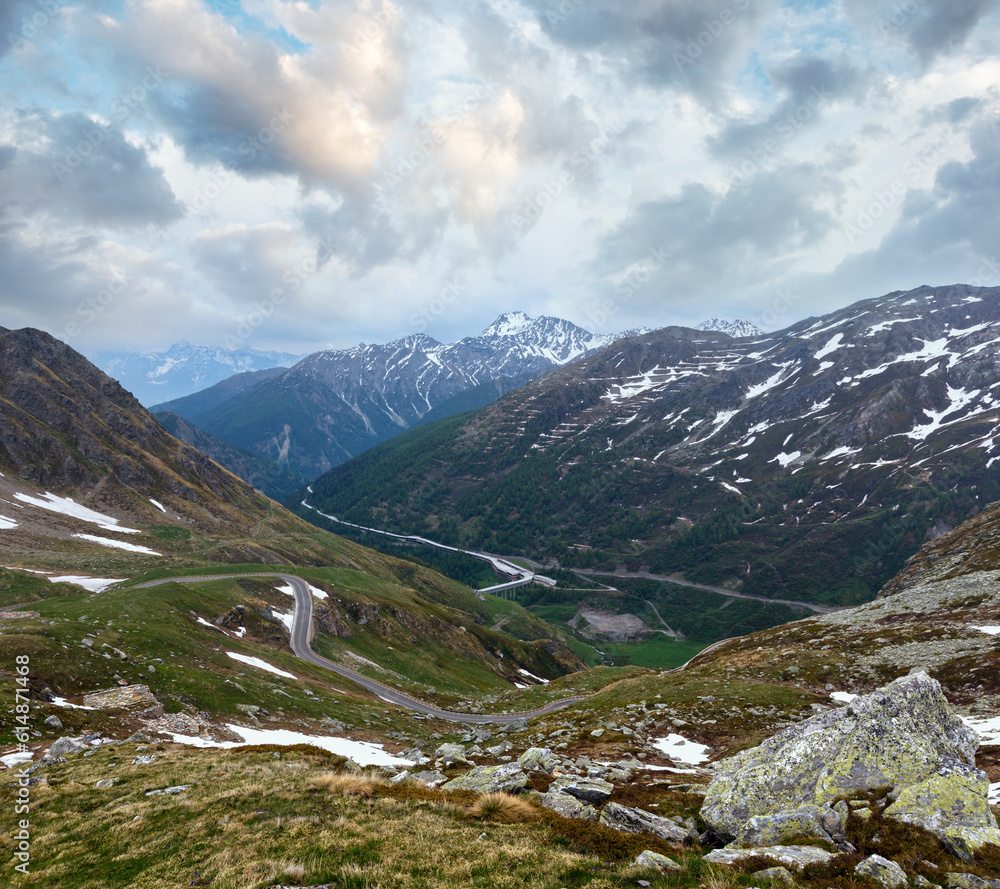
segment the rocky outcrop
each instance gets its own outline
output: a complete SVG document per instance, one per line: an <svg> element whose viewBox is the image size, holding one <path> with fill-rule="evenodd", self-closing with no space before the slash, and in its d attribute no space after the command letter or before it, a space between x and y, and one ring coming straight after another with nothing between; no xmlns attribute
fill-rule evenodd
<svg viewBox="0 0 1000 889"><path fill-rule="evenodd" d="M548 748L532 747L519 757L517 761L526 771L540 771L551 775L559 763L558 757Z"/></svg>
<svg viewBox="0 0 1000 889"><path fill-rule="evenodd" d="M668 857L654 851L646 850L638 855L632 866L654 868L663 871L680 871L681 867L678 863Z"/></svg>
<svg viewBox="0 0 1000 889"><path fill-rule="evenodd" d="M442 789L447 790L467 790L483 793L499 792L516 793L526 789L530 777L517 762L513 762L494 766L480 766L461 776L446 783Z"/></svg>
<svg viewBox="0 0 1000 889"><path fill-rule="evenodd" d="M609 803L601 813L599 820L601 824L618 831L636 834L648 833L672 843L682 844L690 839L690 830L670 820L641 809L626 807L616 803Z"/></svg>
<svg viewBox="0 0 1000 889"><path fill-rule="evenodd" d="M549 787L550 792L557 792L566 794L587 803L601 803L609 799L614 790L614 785L600 778L588 778L569 776L564 776L556 779Z"/></svg>
<svg viewBox="0 0 1000 889"><path fill-rule="evenodd" d="M838 800L855 800L891 788L888 816L924 827L969 854L987 842L1000 843L1000 831L986 803L988 780L975 766L976 736L953 712L936 681L919 671L835 711L828 711L782 731L760 746L718 763L702 809L703 818L720 838L746 845L779 838L790 840L802 834L831 838L836 819L827 813Z"/></svg>
<svg viewBox="0 0 1000 889"><path fill-rule="evenodd" d="M599 816L597 809L574 797L561 792L549 792L540 795L540 801L543 807L555 812L565 818L597 821Z"/></svg>
<svg viewBox="0 0 1000 889"><path fill-rule="evenodd" d="M707 863L738 866L749 859L761 857L774 860L784 867L794 871L800 871L809 865L828 863L834 855L826 850L810 846L773 846L753 849L736 849L730 848L713 850L703 858Z"/></svg>
<svg viewBox="0 0 1000 889"><path fill-rule="evenodd" d="M84 695L82 699L83 706L101 710L125 708L142 705L144 706L155 705L159 703L146 685L134 685L118 688L113 688Z"/></svg>

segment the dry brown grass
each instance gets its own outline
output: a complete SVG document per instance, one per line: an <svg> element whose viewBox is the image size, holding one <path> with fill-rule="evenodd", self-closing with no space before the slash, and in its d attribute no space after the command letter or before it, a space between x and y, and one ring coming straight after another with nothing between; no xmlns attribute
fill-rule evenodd
<svg viewBox="0 0 1000 889"><path fill-rule="evenodd" d="M517 823L533 819L537 813L536 808L526 801L502 792L483 794L468 811L471 816L478 819L502 823Z"/></svg>
<svg viewBox="0 0 1000 889"><path fill-rule="evenodd" d="M325 773L314 778L311 782L313 786L326 791L332 795L354 798L362 798L369 799L373 797L377 788L386 784L385 779L377 775L344 773Z"/></svg>

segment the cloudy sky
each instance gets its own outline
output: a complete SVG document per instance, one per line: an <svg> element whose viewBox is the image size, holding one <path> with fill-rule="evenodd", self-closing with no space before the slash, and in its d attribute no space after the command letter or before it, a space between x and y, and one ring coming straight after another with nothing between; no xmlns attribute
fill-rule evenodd
<svg viewBox="0 0 1000 889"><path fill-rule="evenodd" d="M425 331L447 342L480 330L505 310L561 316L598 332L696 322L709 316L744 317L770 330L862 299L927 283L1000 283L1000 0L301 0L2 0L0 15L0 326L40 326L83 350L162 348L177 340L304 351Z"/></svg>

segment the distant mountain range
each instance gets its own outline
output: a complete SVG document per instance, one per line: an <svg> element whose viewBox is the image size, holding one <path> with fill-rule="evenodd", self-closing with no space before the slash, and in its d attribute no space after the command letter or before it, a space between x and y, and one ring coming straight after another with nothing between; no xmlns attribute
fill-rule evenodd
<svg viewBox="0 0 1000 889"><path fill-rule="evenodd" d="M163 352L147 354L135 352L101 352L90 356L94 363L119 382L145 406L167 401L195 393L239 373L291 366L301 357L285 353L247 349L231 350L216 346L196 346L182 340Z"/></svg>
<svg viewBox="0 0 1000 889"><path fill-rule="evenodd" d="M737 340L718 332L670 328L621 341L586 359L537 379L470 417L451 418L408 433L313 481L309 501L324 512L366 525L426 534L453 543L595 568L683 572L689 579L775 597L845 604L869 599L925 541L965 520L986 503L1000 498L1000 290L953 286L889 294L780 331Z"/></svg>
<svg viewBox="0 0 1000 889"><path fill-rule="evenodd" d="M173 412L213 435L281 465L309 479L422 422L431 412L458 411L481 407L531 379L595 353L630 333L597 336L565 320L548 317L531 318L523 312L505 313L481 333L446 346L426 335L411 335L384 345L360 345L351 349L324 351L309 356L284 372L244 374L195 395L158 405L153 410Z"/></svg>
<svg viewBox="0 0 1000 889"><path fill-rule="evenodd" d="M699 324L696 329L703 331L710 331L721 332L735 338L763 336L764 332L755 325L745 320L739 319L732 321L717 318L713 318Z"/></svg>

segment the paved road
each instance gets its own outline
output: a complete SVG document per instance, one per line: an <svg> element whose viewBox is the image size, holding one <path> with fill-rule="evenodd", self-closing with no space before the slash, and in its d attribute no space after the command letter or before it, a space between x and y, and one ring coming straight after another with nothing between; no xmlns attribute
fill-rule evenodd
<svg viewBox="0 0 1000 889"><path fill-rule="evenodd" d="M676 584L682 586L706 590L729 597L750 600L772 604L781 604L793 607L799 607L808 609L820 614L829 614L844 610L850 606L829 607L801 601L771 598L762 596L737 592L724 588L701 584L663 575L644 573L621 573L575 568L571 568L574 573L588 577L609 577L639 579L645 579Z"/></svg>
<svg viewBox="0 0 1000 889"><path fill-rule="evenodd" d="M435 718L468 724L507 724L553 712L583 700L580 696L561 700L531 711L488 715L445 710L423 702L397 690L330 661L315 653L311 648L312 610L312 597L307 583L294 575L273 573L233 574L167 578L140 584L135 588L147 588L173 582L184 583L205 582L223 579L248 577L261 578L265 577L278 578L289 584L293 590L295 607L291 632L291 647L295 655L306 662L330 671L363 687L386 701Z"/></svg>

